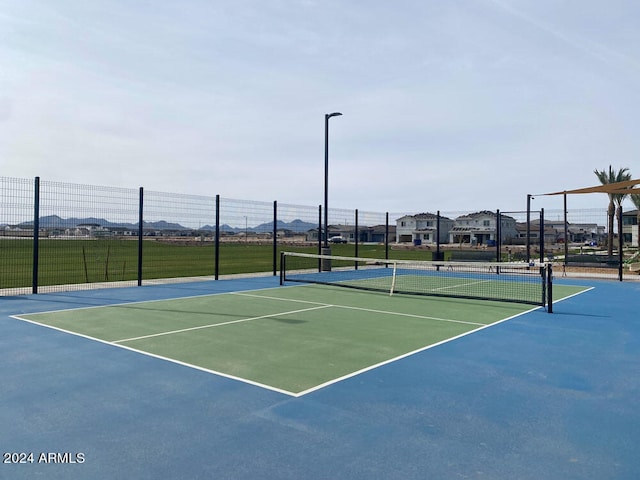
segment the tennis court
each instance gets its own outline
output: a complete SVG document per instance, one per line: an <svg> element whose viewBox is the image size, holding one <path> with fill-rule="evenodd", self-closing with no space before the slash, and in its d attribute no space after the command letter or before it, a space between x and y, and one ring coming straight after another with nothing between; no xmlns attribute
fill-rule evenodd
<svg viewBox="0 0 640 480"><path fill-rule="evenodd" d="M639 366L640 327L636 319L638 285L568 279L554 282L554 314L547 313L543 307L519 302L409 295L290 281L281 286L277 277L255 278L7 297L0 301L3 333L0 343L4 364L2 424L2 451L68 454L70 460L82 453L82 464L0 464L0 474L9 478L199 478L358 479L487 478L498 479L635 478L640 471L636 453L640 416L634 406L640 386L634 373ZM361 265L357 272L370 284L375 275ZM324 276L345 277L336 267L333 272L318 272Z"/></svg>
<svg viewBox="0 0 640 480"><path fill-rule="evenodd" d="M343 270L337 274L341 281L332 285L318 285L315 280L309 285L199 296L168 300L139 302L22 315L17 318L120 347L207 371L295 396L301 395L343 379L522 314L532 308L520 304L462 298L450 299L385 294L369 291L355 291L353 281L347 283L348 289L343 289L345 274ZM432 278L428 279L429 288L440 294L444 288L450 295L456 286L449 275L438 282ZM561 287L556 294L564 297L583 291L583 287ZM371 290L370 280L377 277L369 270L364 281L365 289ZM457 279L459 288L469 286L468 278ZM306 272L305 277L321 276L326 283L326 275ZM489 282L474 279L471 283L475 286ZM491 295L495 295L495 286L485 287ZM415 283L413 269L408 276ZM356 275L362 277L362 269Z"/></svg>

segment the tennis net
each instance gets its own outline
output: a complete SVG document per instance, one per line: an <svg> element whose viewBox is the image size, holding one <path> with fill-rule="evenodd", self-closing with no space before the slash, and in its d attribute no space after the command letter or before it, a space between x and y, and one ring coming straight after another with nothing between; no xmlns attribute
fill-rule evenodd
<svg viewBox="0 0 640 480"><path fill-rule="evenodd" d="M425 295L503 301L545 306L550 310L551 274L550 265L545 265L533 267L523 263L423 261L379 259L333 256L286 252L281 253L280 285L295 282L323 284L395 294Z"/></svg>

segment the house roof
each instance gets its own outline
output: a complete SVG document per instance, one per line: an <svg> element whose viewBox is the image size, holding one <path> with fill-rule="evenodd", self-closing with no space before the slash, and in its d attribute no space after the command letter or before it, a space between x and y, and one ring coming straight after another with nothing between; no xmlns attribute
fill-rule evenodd
<svg viewBox="0 0 640 480"><path fill-rule="evenodd" d="M455 220L468 219L473 219L480 218L488 216L494 218L497 216L497 212L484 210L485 211L480 211L468 214L458 216ZM501 214L501 219L510 219L515 220L514 218L507 215Z"/></svg>
<svg viewBox="0 0 640 480"><path fill-rule="evenodd" d="M384 225L376 225L372 227L368 227L368 229L374 233L385 233L386 231L386 226ZM391 233L395 233L396 231L396 226L391 224L389 226L389 232Z"/></svg>
<svg viewBox="0 0 640 480"><path fill-rule="evenodd" d="M432 213L426 212L428 213L420 213L413 216L414 218L419 219L437 219L437 215Z"/></svg>
<svg viewBox="0 0 640 480"><path fill-rule="evenodd" d="M408 214L398 218L396 221L406 218L410 218L418 220L436 220L438 217L438 215L433 213L427 212L425 213L420 213L412 215ZM442 220L453 220L449 218L441 215L440 218Z"/></svg>
<svg viewBox="0 0 640 480"><path fill-rule="evenodd" d="M458 216L457 219L474 218L476 218L486 216L490 216L495 217L497 213L489 211L484 210L486 211L481 211L462 215Z"/></svg>

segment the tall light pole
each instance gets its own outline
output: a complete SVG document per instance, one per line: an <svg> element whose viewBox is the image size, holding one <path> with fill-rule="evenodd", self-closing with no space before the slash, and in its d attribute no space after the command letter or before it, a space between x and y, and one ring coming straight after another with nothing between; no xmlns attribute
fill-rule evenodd
<svg viewBox="0 0 640 480"><path fill-rule="evenodd" d="M328 249L328 151L329 141L328 137L329 133L329 120L331 117L340 116L343 114L339 112L333 112L335 113L325 114L325 165L324 196L324 247Z"/></svg>

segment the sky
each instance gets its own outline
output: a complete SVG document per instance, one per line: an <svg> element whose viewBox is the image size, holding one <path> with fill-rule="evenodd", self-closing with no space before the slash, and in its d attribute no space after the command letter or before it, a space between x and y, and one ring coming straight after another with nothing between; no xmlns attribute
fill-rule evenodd
<svg viewBox="0 0 640 480"><path fill-rule="evenodd" d="M329 207L376 212L525 210L527 194L535 194L534 207L562 209L562 197L542 197L538 194L598 185L594 170L629 168L633 178L640 178L640 3L635 0L322 0L0 0L0 176L132 188L250 200L317 206L324 198L324 115L341 111L329 123ZM607 208L607 194L571 195L568 208Z"/></svg>

